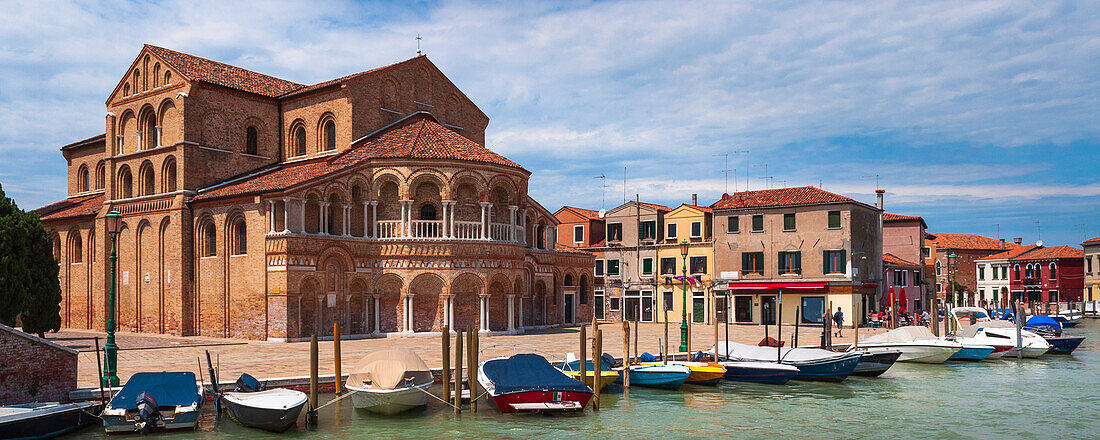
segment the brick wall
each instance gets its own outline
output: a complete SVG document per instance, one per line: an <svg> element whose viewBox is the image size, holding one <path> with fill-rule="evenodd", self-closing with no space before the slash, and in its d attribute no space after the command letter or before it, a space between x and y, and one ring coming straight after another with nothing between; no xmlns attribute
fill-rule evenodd
<svg viewBox="0 0 1100 440"><path fill-rule="evenodd" d="M4 405L33 402L60 401L67 401L69 392L76 388L77 374L77 351L73 350L16 330L0 324L0 358L5 359L0 365L0 405Z"/></svg>

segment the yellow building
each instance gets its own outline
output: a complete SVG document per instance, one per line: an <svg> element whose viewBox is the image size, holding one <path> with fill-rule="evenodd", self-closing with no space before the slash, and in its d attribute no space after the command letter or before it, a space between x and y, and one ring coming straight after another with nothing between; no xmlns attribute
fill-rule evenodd
<svg viewBox="0 0 1100 440"><path fill-rule="evenodd" d="M663 233L657 249L658 295L658 311L655 322L664 322L665 314L659 312L667 310L669 323L681 322L684 300L684 273L688 278L687 291L688 313L694 323L712 323L714 311L713 280L713 246L712 213L711 208L687 204L683 204L664 215ZM719 313L725 307L719 306ZM684 247L687 254L685 260Z"/></svg>

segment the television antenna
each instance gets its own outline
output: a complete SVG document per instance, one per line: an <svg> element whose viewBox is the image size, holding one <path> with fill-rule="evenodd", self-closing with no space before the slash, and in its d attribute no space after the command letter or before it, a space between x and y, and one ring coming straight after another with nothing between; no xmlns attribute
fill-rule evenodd
<svg viewBox="0 0 1100 440"><path fill-rule="evenodd" d="M728 193L728 179L730 170L728 166L728 158L729 154L727 153L725 154L712 154L712 157L717 157L719 156L724 157L724 166L723 170L725 179L724 184L724 193ZM735 183L736 181L736 175L735 177Z"/></svg>
<svg viewBox="0 0 1100 440"><path fill-rule="evenodd" d="M601 180L601 210L605 209L607 184L606 183L606 175L602 174L593 178Z"/></svg>
<svg viewBox="0 0 1100 440"><path fill-rule="evenodd" d="M763 163L761 164L754 164L753 167L763 167L764 169L764 176L763 176L759 178L764 179L767 186L767 189L770 189L770 181L771 177L768 173L768 165L767 163Z"/></svg>
<svg viewBox="0 0 1100 440"><path fill-rule="evenodd" d="M874 178L875 180L875 189L877 189L881 188L879 181L880 176L878 174L875 174L871 175L863 176L860 178L867 179Z"/></svg>
<svg viewBox="0 0 1100 440"><path fill-rule="evenodd" d="M418 32L415 38L417 45L417 55L422 55L421 47L421 43L422 37Z"/></svg>

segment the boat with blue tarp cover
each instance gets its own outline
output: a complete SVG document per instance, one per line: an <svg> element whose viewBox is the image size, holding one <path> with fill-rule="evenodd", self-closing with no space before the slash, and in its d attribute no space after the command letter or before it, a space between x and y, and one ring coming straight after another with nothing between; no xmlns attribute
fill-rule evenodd
<svg viewBox="0 0 1100 440"><path fill-rule="evenodd" d="M1025 328L1043 337L1051 347L1047 353L1052 354L1071 354L1084 340L1085 336L1067 336L1063 334L1063 324L1054 317L1046 315L1036 315L1029 318L1025 324Z"/></svg>
<svg viewBox="0 0 1100 440"><path fill-rule="evenodd" d="M131 376L123 387L111 400L104 409L101 415L106 432L140 432L146 434L155 430L195 429L203 400L204 389L197 383L195 374L191 372L140 372Z"/></svg>
<svg viewBox="0 0 1100 440"><path fill-rule="evenodd" d="M716 349L722 354L728 353L727 359L731 361L774 362L795 366L799 369L799 373L792 379L797 380L841 382L851 375L860 361L862 354L858 352L836 352L814 348L788 348L753 346L727 341L721 341Z"/></svg>
<svg viewBox="0 0 1100 440"><path fill-rule="evenodd" d="M478 367L478 381L501 412L517 412L522 411L543 412L583 411L594 393L587 385L572 378L559 369L550 364L544 357L536 354L517 354L509 357L499 357L482 362Z"/></svg>

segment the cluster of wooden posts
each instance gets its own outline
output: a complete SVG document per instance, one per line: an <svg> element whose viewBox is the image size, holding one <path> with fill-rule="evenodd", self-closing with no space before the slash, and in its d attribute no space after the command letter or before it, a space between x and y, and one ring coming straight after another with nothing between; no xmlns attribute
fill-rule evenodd
<svg viewBox="0 0 1100 440"><path fill-rule="evenodd" d="M466 384L470 394L469 401L470 411L477 412L477 401L480 397L477 393L476 373L479 361L480 342L478 333L468 326L464 331L460 329L455 331L455 347L453 353L453 366L452 370L451 330L449 326L444 326L441 337L442 364L442 380L445 398L453 400L453 409L456 414L461 413L463 398L462 388L463 380L463 359L465 355L468 366L466 374ZM466 342L466 352L463 351L463 345L464 333Z"/></svg>

